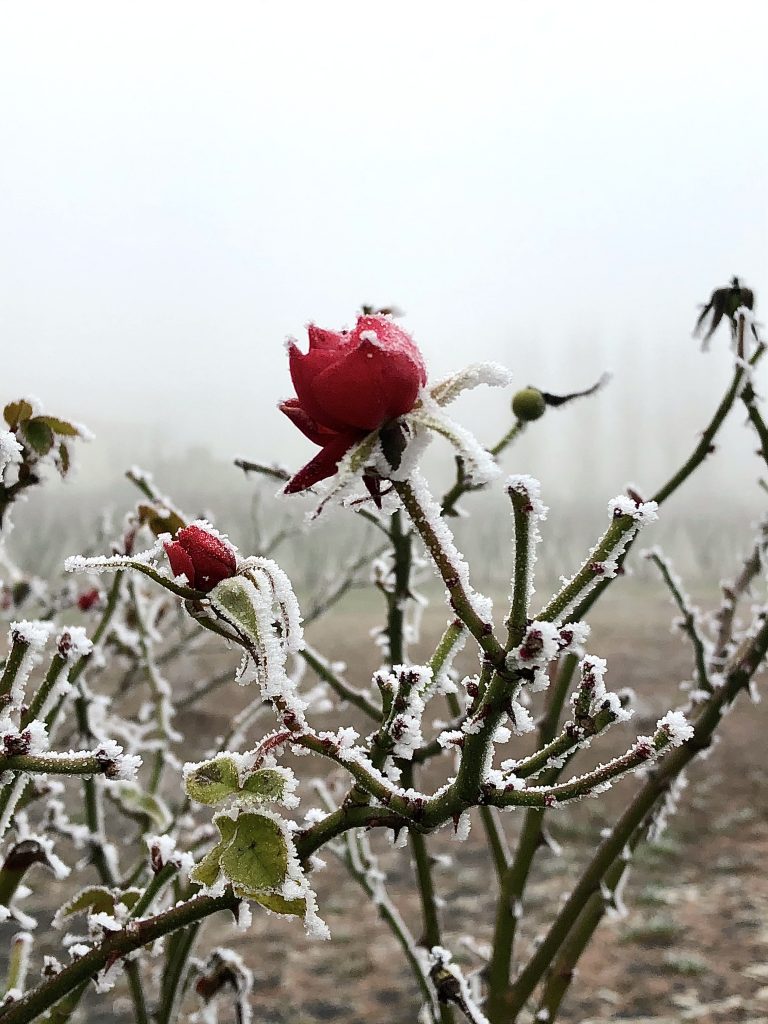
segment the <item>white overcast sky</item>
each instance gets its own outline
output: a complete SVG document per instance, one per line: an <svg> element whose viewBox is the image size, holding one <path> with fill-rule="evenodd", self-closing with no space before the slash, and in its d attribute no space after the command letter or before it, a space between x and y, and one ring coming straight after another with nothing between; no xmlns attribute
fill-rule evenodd
<svg viewBox="0 0 768 1024"><path fill-rule="evenodd" d="M311 451L273 409L291 391L282 342L312 319L329 328L350 323L360 302L400 304L435 376L474 359L502 360L519 381L556 389L587 384L608 365L616 377L599 410L581 407L542 427L548 461L582 442L600 488L645 474L649 486L689 447L729 373L725 332L705 358L689 335L699 301L735 272L767 296L768 216L768 7L763 3L387 2L206 3L8 0L0 3L0 373L3 399L32 391L58 412L93 423L108 453L118 425L134 426L141 458L153 439L166 451L202 443L223 457L237 453L297 460ZM502 398L467 403L466 418L490 442L504 410ZM735 456L706 485L728 487L758 467ZM618 442L595 471L601 433Z"/></svg>

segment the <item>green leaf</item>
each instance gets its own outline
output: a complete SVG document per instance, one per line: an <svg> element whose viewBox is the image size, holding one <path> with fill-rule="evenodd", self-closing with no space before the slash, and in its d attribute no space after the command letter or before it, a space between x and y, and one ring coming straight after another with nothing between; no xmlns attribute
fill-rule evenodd
<svg viewBox="0 0 768 1024"><path fill-rule="evenodd" d="M220 859L221 869L232 884L246 893L257 893L279 888L286 880L288 868L288 852L286 840L280 825L273 819L258 813L247 812L240 814L235 823L235 837L224 851Z"/></svg>
<svg viewBox="0 0 768 1024"><path fill-rule="evenodd" d="M248 777L241 788L241 793L263 800L282 800L285 794L286 784L285 774L273 769L259 769Z"/></svg>
<svg viewBox="0 0 768 1024"><path fill-rule="evenodd" d="M287 899L281 895L272 893L273 894L264 894L250 895L250 899L257 903L274 912L280 914L304 917L306 913L306 900L302 899ZM234 889L236 895L240 895L247 896L248 894L239 892L236 886Z"/></svg>
<svg viewBox="0 0 768 1024"><path fill-rule="evenodd" d="M373 432L361 441L356 447L352 449L349 459L349 467L352 473L356 473L365 466L373 451L378 440L378 432Z"/></svg>
<svg viewBox="0 0 768 1024"><path fill-rule="evenodd" d="M123 891L118 898L118 902L124 905L128 910L132 909L142 894L142 889L132 887Z"/></svg>
<svg viewBox="0 0 768 1024"><path fill-rule="evenodd" d="M147 525L155 536L165 533L175 534L186 525L180 515L174 511L165 508L161 510L150 504L140 504L137 509L140 522Z"/></svg>
<svg viewBox="0 0 768 1024"><path fill-rule="evenodd" d="M61 920L82 912L95 913L103 912L113 913L117 899L115 891L103 886L91 886L83 889L61 907L57 913L57 918Z"/></svg>
<svg viewBox="0 0 768 1024"><path fill-rule="evenodd" d="M76 437L81 435L77 427L71 423L53 416L44 415L35 418L37 421L45 423L55 434L70 437Z"/></svg>
<svg viewBox="0 0 768 1024"><path fill-rule="evenodd" d="M4 417L8 426L12 429L16 428L20 423L30 418L33 414L33 409L30 403L23 399L18 401L9 403L4 407Z"/></svg>
<svg viewBox="0 0 768 1024"><path fill-rule="evenodd" d="M197 863L190 873L191 880L201 885L208 886L214 885L220 873L220 857L224 847L224 843L219 843Z"/></svg>
<svg viewBox="0 0 768 1024"><path fill-rule="evenodd" d="M58 468L63 479L67 474L71 466L71 461L68 448L66 444L62 442L59 446L58 453Z"/></svg>
<svg viewBox="0 0 768 1024"><path fill-rule="evenodd" d="M205 762L197 767L185 780L185 788L188 796L199 803L207 805L215 805L237 792L239 785L239 773L235 764L229 757L221 757Z"/></svg>
<svg viewBox="0 0 768 1024"><path fill-rule="evenodd" d="M190 878L201 885L210 886L215 883L220 873L220 860L223 853L229 844L234 839L236 826L235 821L227 815L214 816L214 822L220 834L220 841L202 859L190 873Z"/></svg>
<svg viewBox="0 0 768 1024"><path fill-rule="evenodd" d="M29 444L36 453L41 456L45 456L50 451L54 444L54 435L52 430L40 417L32 419L28 419L21 424L21 430L23 435Z"/></svg>
<svg viewBox="0 0 768 1024"><path fill-rule="evenodd" d="M163 833L169 828L172 821L172 816L166 804L159 797L145 792L137 786L132 784L125 784L118 787L109 787L106 791L110 797L120 806L124 813L143 826L150 826L159 833Z"/></svg>
<svg viewBox="0 0 768 1024"><path fill-rule="evenodd" d="M220 581L208 594L213 606L236 630L257 646L261 643L259 635L259 622L252 603L254 584L240 575Z"/></svg>

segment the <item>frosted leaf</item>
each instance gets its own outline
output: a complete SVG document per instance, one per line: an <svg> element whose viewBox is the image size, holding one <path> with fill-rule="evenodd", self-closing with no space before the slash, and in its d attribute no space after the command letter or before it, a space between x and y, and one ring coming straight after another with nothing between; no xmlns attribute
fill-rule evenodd
<svg viewBox="0 0 768 1024"><path fill-rule="evenodd" d="M453 961L452 953L443 947L437 946L431 948L429 955L431 963L430 976L438 992L450 993L450 1000L460 1007L467 1020L474 1024L489 1024L488 1020L477 1004L468 981L458 966Z"/></svg>
<svg viewBox="0 0 768 1024"><path fill-rule="evenodd" d="M476 439L473 434L447 416L439 407L425 396L421 409L410 414L409 421L441 435L454 447L461 458L469 482L478 486L485 484L500 475L500 470L492 455ZM402 466L397 474L389 474L394 478L403 479Z"/></svg>
<svg viewBox="0 0 768 1024"><path fill-rule="evenodd" d="M492 362L472 364L464 369L431 385L428 390L430 397L437 405L442 406L449 404L455 400L463 391L470 390L482 385L493 387L505 387L510 385L513 378L511 372L500 364Z"/></svg>
<svg viewBox="0 0 768 1024"><path fill-rule="evenodd" d="M274 563L258 564L254 560L241 574L222 581L208 594L211 604L217 615L235 630L252 658L256 676L264 698L281 702L293 716L295 725L303 725L306 704L299 696L296 684L286 673L286 659L289 651L299 649L303 642L298 605L285 575ZM274 626L276 616L280 632ZM240 681L248 682L246 676Z"/></svg>

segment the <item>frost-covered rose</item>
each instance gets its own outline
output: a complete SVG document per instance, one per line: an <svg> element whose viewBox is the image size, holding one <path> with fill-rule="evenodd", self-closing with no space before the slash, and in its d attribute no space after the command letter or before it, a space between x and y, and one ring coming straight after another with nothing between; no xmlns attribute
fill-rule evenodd
<svg viewBox="0 0 768 1024"><path fill-rule="evenodd" d="M217 535L199 525L193 524L179 530L172 542L164 545L174 576L185 574L190 587L207 593L223 580L236 575L237 563L236 554L232 547Z"/></svg>
<svg viewBox="0 0 768 1024"><path fill-rule="evenodd" d="M304 354L293 341L289 347L290 374L298 397L281 403L280 408L302 432L323 450L290 480L285 489L289 493L301 491L334 473L342 456L367 434L413 409L420 389L426 382L426 369L420 352L409 335L385 315L362 315L352 331L332 332L312 325L308 328L309 350Z"/></svg>

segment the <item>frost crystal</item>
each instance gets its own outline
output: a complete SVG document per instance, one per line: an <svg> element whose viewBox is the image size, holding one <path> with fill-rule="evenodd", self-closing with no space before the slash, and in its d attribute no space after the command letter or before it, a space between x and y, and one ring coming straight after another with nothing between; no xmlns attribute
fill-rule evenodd
<svg viewBox="0 0 768 1024"><path fill-rule="evenodd" d="M694 736L694 729L687 720L684 714L680 711L670 711L661 719L657 723L657 728L664 731L668 735L671 746L679 746Z"/></svg>
<svg viewBox="0 0 768 1024"><path fill-rule="evenodd" d="M470 582L468 565L456 547L453 536L437 504L432 497L423 476L417 472L411 478L411 486L422 513L425 526L435 535L442 551L450 563L452 571L468 596L473 609L480 619L491 624L493 607L491 599L474 591Z"/></svg>
<svg viewBox="0 0 768 1024"><path fill-rule="evenodd" d="M0 432L0 478L7 466L20 463L23 453L23 449L12 432L4 430Z"/></svg>
<svg viewBox="0 0 768 1024"><path fill-rule="evenodd" d="M611 500L608 505L609 512L612 516L625 515L632 516L641 526L658 520L658 505L655 501L645 502L639 504L627 495L619 495Z"/></svg>

